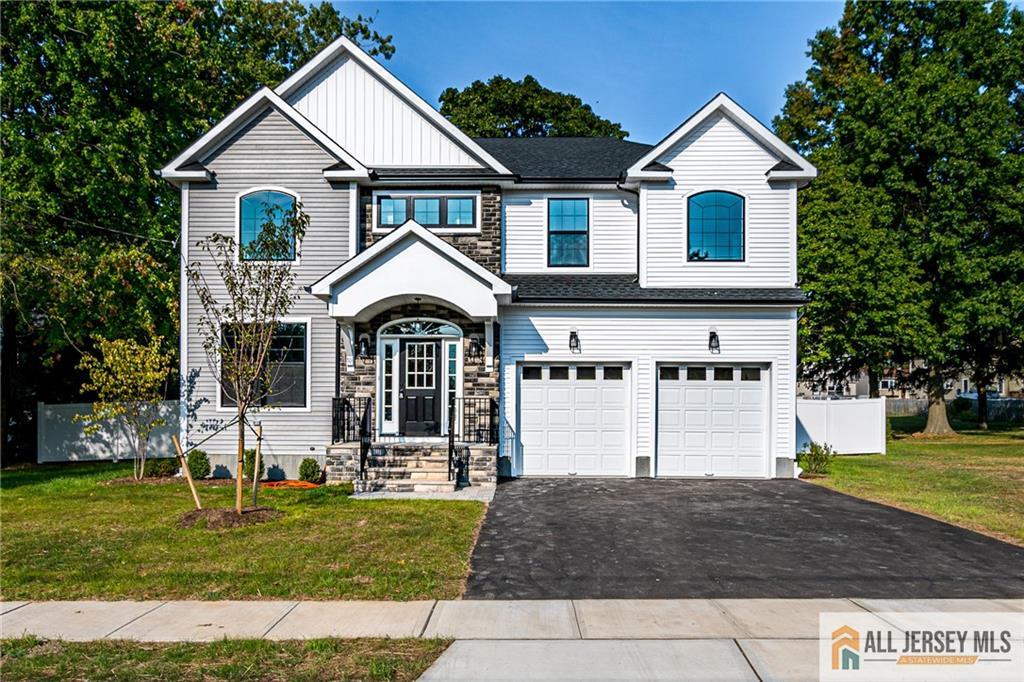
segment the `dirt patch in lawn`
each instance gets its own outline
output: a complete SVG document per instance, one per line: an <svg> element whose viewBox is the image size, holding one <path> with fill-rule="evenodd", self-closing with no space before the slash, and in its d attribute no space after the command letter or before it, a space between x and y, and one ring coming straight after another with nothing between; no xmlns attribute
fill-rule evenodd
<svg viewBox="0 0 1024 682"><path fill-rule="evenodd" d="M203 528L209 530L216 530L254 525L267 522L282 516L282 512L268 507L258 506L260 507L245 507L240 515L232 508L193 510L183 515L178 525L183 528Z"/></svg>

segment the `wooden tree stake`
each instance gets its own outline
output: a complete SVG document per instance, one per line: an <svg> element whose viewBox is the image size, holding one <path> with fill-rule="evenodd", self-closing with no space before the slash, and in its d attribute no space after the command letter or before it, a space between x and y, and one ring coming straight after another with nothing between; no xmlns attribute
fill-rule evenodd
<svg viewBox="0 0 1024 682"><path fill-rule="evenodd" d="M255 427L256 433L256 444L253 471L253 478L252 501L253 507L257 506L259 476L260 472L261 458L262 432L262 424L258 422Z"/></svg>
<svg viewBox="0 0 1024 682"><path fill-rule="evenodd" d="M187 460L183 452L179 441L176 435L172 435L172 441L175 447L182 470L186 478L196 505L197 511L202 509L200 501L188 464Z"/></svg>

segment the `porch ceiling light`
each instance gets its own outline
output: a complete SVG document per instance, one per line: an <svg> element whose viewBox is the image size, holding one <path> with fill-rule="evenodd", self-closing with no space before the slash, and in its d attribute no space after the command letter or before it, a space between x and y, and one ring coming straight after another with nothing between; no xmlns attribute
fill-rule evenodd
<svg viewBox="0 0 1024 682"><path fill-rule="evenodd" d="M569 334L569 348L571 352L576 353L581 353L580 341L577 328L571 328Z"/></svg>
<svg viewBox="0 0 1024 682"><path fill-rule="evenodd" d="M365 359L370 357L370 335L365 333L360 335L358 342L358 357Z"/></svg>
<svg viewBox="0 0 1024 682"><path fill-rule="evenodd" d="M711 353L716 354L720 353L720 343L718 334L715 329L711 329L709 332L708 348Z"/></svg>

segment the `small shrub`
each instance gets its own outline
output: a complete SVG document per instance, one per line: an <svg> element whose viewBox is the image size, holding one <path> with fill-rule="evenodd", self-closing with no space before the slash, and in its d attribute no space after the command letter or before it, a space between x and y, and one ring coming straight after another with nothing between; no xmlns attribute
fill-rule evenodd
<svg viewBox="0 0 1024 682"><path fill-rule="evenodd" d="M176 458L155 458L146 460L144 471L144 477L167 477L174 476L178 471L178 464Z"/></svg>
<svg viewBox="0 0 1024 682"><path fill-rule="evenodd" d="M321 478L321 469L319 464L315 458L304 458L300 464L298 474L299 479L311 483L319 483Z"/></svg>
<svg viewBox="0 0 1024 682"><path fill-rule="evenodd" d="M800 466L805 472L815 474L827 474L831 465L832 461L836 455L835 451L827 444L821 444L812 442L806 450L799 455L798 461Z"/></svg>
<svg viewBox="0 0 1024 682"><path fill-rule="evenodd" d="M245 449L243 456L243 477L250 480L253 480L253 470L255 463L255 449ZM259 479L263 478L265 470L265 463L261 454L260 468L258 474Z"/></svg>
<svg viewBox="0 0 1024 682"><path fill-rule="evenodd" d="M211 473L211 467L208 455L205 451L198 449L194 449L189 452L187 456L187 465L193 479L200 479L208 477Z"/></svg>

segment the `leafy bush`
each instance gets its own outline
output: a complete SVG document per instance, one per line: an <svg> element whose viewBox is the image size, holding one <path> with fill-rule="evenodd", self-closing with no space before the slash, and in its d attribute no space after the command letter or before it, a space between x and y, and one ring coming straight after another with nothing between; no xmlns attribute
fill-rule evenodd
<svg viewBox="0 0 1024 682"><path fill-rule="evenodd" d="M965 418L969 416L972 410L972 401L963 397L957 397L950 403L950 410L952 414L957 417Z"/></svg>
<svg viewBox="0 0 1024 682"><path fill-rule="evenodd" d="M245 450L243 456L243 477L250 480L253 480L253 470L255 463L255 449L250 448ZM259 479L263 478L265 470L265 463L261 454L260 468L258 474Z"/></svg>
<svg viewBox="0 0 1024 682"><path fill-rule="evenodd" d="M805 451L801 452L798 458L798 462L800 466L805 472L815 474L827 474L836 453L829 445L812 442Z"/></svg>
<svg viewBox="0 0 1024 682"><path fill-rule="evenodd" d="M154 458L146 461L144 469L144 477L167 477L174 476L178 471L178 464L176 458Z"/></svg>
<svg viewBox="0 0 1024 682"><path fill-rule="evenodd" d="M322 475L320 466L316 459L312 458L304 458L301 462L299 467L298 476L300 480L312 483L319 483Z"/></svg>
<svg viewBox="0 0 1024 682"><path fill-rule="evenodd" d="M187 456L187 465L193 479L199 479L208 477L211 472L211 467L208 455L205 451L198 449L194 449L189 452Z"/></svg>

